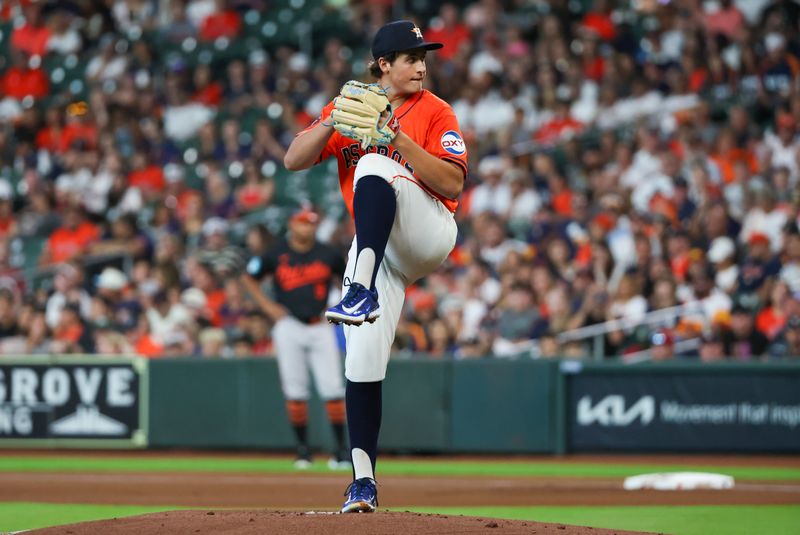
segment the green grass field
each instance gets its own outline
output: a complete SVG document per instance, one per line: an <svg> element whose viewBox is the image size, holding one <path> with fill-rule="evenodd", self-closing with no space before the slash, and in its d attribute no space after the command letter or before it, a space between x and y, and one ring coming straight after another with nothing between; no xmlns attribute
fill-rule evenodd
<svg viewBox="0 0 800 535"><path fill-rule="evenodd" d="M148 507L144 506L77 504L63 504L12 502L0 503L0 533L46 527L94 520L115 518L177 509L177 507L161 506Z"/></svg>
<svg viewBox="0 0 800 535"><path fill-rule="evenodd" d="M760 534L781 535L800 535L800 506L777 506L703 506L681 507L670 506L598 507L587 506L575 507L501 507L460 509L456 508L415 508L415 511L442 514L465 514L473 516L487 516L510 519L589 526L601 528L670 533L677 535L753 535Z"/></svg>
<svg viewBox="0 0 800 535"><path fill-rule="evenodd" d="M746 535L766 533L773 535L800 535L800 504L793 505L745 506L641 506L631 507L590 506L570 507L462 507L412 508L418 512L502 518L667 533L678 535ZM454 475L500 477L561 477L620 478L645 472L688 470L719 472L734 476L739 481L800 481L800 470L791 468L714 466L705 464L666 465L654 464L627 465L622 458L619 464L567 463L544 461L496 461L420 460L385 459L381 461L381 473L396 475ZM290 459L243 459L214 457L172 458L145 457L131 458L36 457L0 457L0 471L27 472L68 471L158 472L163 471L284 473L293 471ZM0 532L16 531L90 520L104 519L177 509L164 505L144 506L0 502Z"/></svg>
<svg viewBox="0 0 800 535"><path fill-rule="evenodd" d="M622 478L643 473L693 470L691 471L721 472L740 480L800 481L800 468L715 466L708 464L627 464L622 458L618 464L598 463L563 463L555 461L482 461L381 459L380 472L387 475L420 475L508 477L557 477ZM265 459L205 457L176 458L172 457L108 458L18 456L5 458L0 457L0 471L31 472L70 471L167 472L289 473L295 471L290 459L273 458ZM327 473L329 469L319 463L310 470Z"/></svg>

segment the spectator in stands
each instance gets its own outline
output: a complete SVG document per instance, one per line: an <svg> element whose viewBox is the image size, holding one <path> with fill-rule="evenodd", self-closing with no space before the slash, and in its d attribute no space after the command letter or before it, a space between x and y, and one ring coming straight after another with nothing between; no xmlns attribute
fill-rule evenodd
<svg viewBox="0 0 800 535"><path fill-rule="evenodd" d="M226 219L231 219L237 215L237 207L228 181L223 175L221 170L214 164L207 164L208 168L208 174L205 178L207 206L207 211L209 215Z"/></svg>
<svg viewBox="0 0 800 535"><path fill-rule="evenodd" d="M577 305L568 325L570 330L604 322L606 321L608 304L608 295L605 286L591 281L582 294L576 294L575 297ZM587 274L582 274L580 278L590 276Z"/></svg>
<svg viewBox="0 0 800 535"><path fill-rule="evenodd" d="M763 294L767 282L780 273L780 264L778 260L770 251L770 240L767 235L759 232L750 235L747 245L748 254L741 266L737 286L737 295L751 305L755 306L765 301L767 296Z"/></svg>
<svg viewBox="0 0 800 535"><path fill-rule="evenodd" d="M111 221L109 232L101 236L99 240L91 244L88 250L88 254L115 256L129 255L136 259L150 257L153 249L152 244L147 234L139 230L135 214L123 214Z"/></svg>
<svg viewBox="0 0 800 535"><path fill-rule="evenodd" d="M800 290L800 234L790 229L797 221L800 177L798 11L794 2L746 3L702 2L676 12L675 2L569 4L534 2L524 7L487 2L418 5L419 24L447 44L425 84L455 106L471 156L471 178L457 216L461 232L448 269L429 277L425 289L435 296L441 318L456 335L456 358L486 356L515 285L532 285L531 308L562 330L601 323L623 307L646 303L644 313L701 300L700 309L688 309L669 322L676 337L690 338L726 322L733 298L748 306L757 322L753 331L783 339ZM257 6L246 14L231 3L214 0L119 2L111 6L25 3L10 26L9 53L0 75L0 277L18 279L13 307L21 318L48 302L47 321L55 329L65 302L81 303L81 317L97 350L122 351L125 345L97 323L105 316L95 286L71 279L57 262L68 261L80 272L87 251L127 253L133 219L136 267L127 273L129 298L153 310L159 289L167 295L166 303L185 306L191 322L163 345L152 337L150 321L133 316L112 321L135 350L150 355L194 353L198 331L217 319L235 335L244 313L247 336L230 340L238 354L269 352L269 325L238 306L224 312L212 303L223 298L236 263L219 262L201 275L196 267L201 250L218 260L228 258L210 243L222 233L205 234L204 223L227 228L225 246L263 249L270 236L265 229L244 231L250 220L279 229L285 203L316 195L300 180L284 177L280 165L286 145L313 120L344 80L360 77L351 63L360 54L346 35L330 40L311 19L311 56L269 38L253 50L245 41L272 17ZM354 36L369 35L392 14L386 2L355 9L348 23ZM348 243L354 229L339 204L326 209L333 231L323 236L336 245ZM50 334L27 318L16 336L0 340L48 350ZM650 338L628 327L605 351L648 349ZM559 346L561 355L585 355L586 340ZM33 238L47 239L38 270L26 270L39 247ZM755 344L741 327L741 339L725 330L735 349ZM555 350L548 337L534 345L535 330L517 341ZM491 162L501 161L503 172L485 179L482 175ZM339 11L327 10L325 24L334 23ZM637 272L635 285L624 274L634 266ZM492 179L499 194L483 195ZM278 29L292 35L296 21Z"/></svg>
<svg viewBox="0 0 800 535"><path fill-rule="evenodd" d="M23 4L24 23L14 29L11 35L11 45L16 49L24 52L29 55L42 56L46 55L48 42L50 39L50 31L45 22L42 12L44 6L35 2L28 2Z"/></svg>
<svg viewBox="0 0 800 535"><path fill-rule="evenodd" d="M700 362L717 362L725 360L725 346L722 339L718 333L714 331L702 336L699 352Z"/></svg>
<svg viewBox="0 0 800 535"><path fill-rule="evenodd" d="M744 216L740 236L740 240L748 244L751 250L751 255L765 260L769 252L774 253L778 252L782 246L780 233L788 221L787 213L776 205L775 193L772 187L763 182L754 180L750 182L750 191L753 201L753 205ZM767 251L753 253L752 249L765 242L768 247Z"/></svg>
<svg viewBox="0 0 800 535"><path fill-rule="evenodd" d="M107 327L93 330L95 353L103 355L134 355L135 351L126 338L122 333L118 331L115 325L109 324Z"/></svg>
<svg viewBox="0 0 800 535"><path fill-rule="evenodd" d="M168 357L180 357L193 356L196 351L196 345L192 340L192 336L183 329L180 329L169 333L165 336L159 354Z"/></svg>
<svg viewBox="0 0 800 535"><path fill-rule="evenodd" d="M722 337L725 355L734 360L741 361L746 361L758 359L766 353L769 343L767 338L755 328L753 315L753 311L737 302L731 311L730 327L722 332Z"/></svg>
<svg viewBox="0 0 800 535"><path fill-rule="evenodd" d="M768 349L768 354L770 358L790 359L796 359L800 358L800 315L796 314L788 319L784 328L776 337Z"/></svg>
<svg viewBox="0 0 800 535"><path fill-rule="evenodd" d="M251 341L251 353L255 356L274 356L272 342L270 336L271 326L267 317L259 311L252 310L247 313L247 319L245 325L245 334Z"/></svg>
<svg viewBox="0 0 800 535"><path fill-rule="evenodd" d="M39 263L43 265L66 262L73 260L87 252L91 244L98 240L100 235L98 227L86 219L83 209L75 205L70 205L65 210L62 225L51 234L47 241L47 245L40 258Z"/></svg>
<svg viewBox="0 0 800 535"><path fill-rule="evenodd" d="M12 49L10 53L11 65L0 78L0 95L14 99L17 103L8 103L10 109L14 108L14 112L10 112L10 115L19 116L22 111L18 106L22 104L25 99L41 99L49 93L50 86L47 75L41 68L41 56L27 56L23 50Z"/></svg>
<svg viewBox="0 0 800 535"><path fill-rule="evenodd" d="M272 201L275 193L275 182L262 176L260 172L257 168L253 160L248 159L244 161L243 168L244 183L236 189L235 196L238 211L242 213L249 213L259 209L262 209Z"/></svg>
<svg viewBox="0 0 800 535"><path fill-rule="evenodd" d="M58 215L53 209L52 199L45 189L31 191L28 196L28 205L19 212L17 220L17 226L19 234L27 238L38 237L47 237L55 230L59 227L61 221Z"/></svg>
<svg viewBox="0 0 800 535"><path fill-rule="evenodd" d="M531 341L537 334L536 330L542 325L540 312L534 307L533 289L524 283L516 283L510 289L509 293L498 305L496 324L496 337L492 345L492 351L495 356L502 357L511 357L529 353L531 349Z"/></svg>
<svg viewBox="0 0 800 535"><path fill-rule="evenodd" d="M689 285L682 288L682 302L687 303L699 301L705 318L713 320L719 314L731 311L733 304L731 297L716 287L713 269L704 262L695 262L689 266L687 273L687 281Z"/></svg>
<svg viewBox="0 0 800 535"><path fill-rule="evenodd" d="M89 317L91 310L91 298L89 294L82 286L84 279L84 272L79 263L62 263L56 270L53 281L55 291L48 298L46 304L46 320L48 328L53 329L59 324L61 313L67 304L78 304L82 317Z"/></svg>
<svg viewBox="0 0 800 535"><path fill-rule="evenodd" d="M768 301L756 316L755 325L758 331L766 336L771 342L782 331L798 302L792 298L788 285L784 281L778 280L772 284Z"/></svg>
<svg viewBox="0 0 800 535"><path fill-rule="evenodd" d="M732 0L722 0L717 7L716 11L710 10L704 13L703 21L708 32L712 34L721 34L732 40L738 40L743 37L742 33L746 22L744 16Z"/></svg>
<svg viewBox="0 0 800 535"><path fill-rule="evenodd" d="M240 15L234 10L229 8L226 0L216 0L214 10L203 18L199 26L199 35L201 39L208 41L213 41L221 37L231 38L235 37L239 32L242 24Z"/></svg>
<svg viewBox="0 0 800 535"><path fill-rule="evenodd" d="M122 51L126 48L126 44L118 39L115 35L109 34L103 36L99 44L99 52L91 59L86 67L86 76L88 81L93 82L97 82L112 81L120 78L126 71L128 60Z"/></svg>
<svg viewBox="0 0 800 535"><path fill-rule="evenodd" d="M506 215L511 207L511 189L508 184L501 180L506 170L506 166L501 156L488 156L482 159L478 167L478 174L481 178L481 183L472 190L469 196L469 212L472 217L485 212L490 212L497 215Z"/></svg>
<svg viewBox="0 0 800 535"><path fill-rule="evenodd" d="M774 130L765 133L764 141L766 168L771 169L785 168L789 174L789 180L791 184L796 185L800 179L797 156L800 150L800 138L797 134L797 121L793 115L780 110L776 112Z"/></svg>
<svg viewBox="0 0 800 535"><path fill-rule="evenodd" d="M251 147L251 157L260 162L268 161L277 162L281 162L285 153L285 148L280 142L271 124L268 120L262 119L257 121L254 130L254 138Z"/></svg>
<svg viewBox="0 0 800 535"><path fill-rule="evenodd" d="M573 311L571 305L569 293L565 284L556 284L549 290L545 296L542 309L544 314L543 323L538 326L539 331L537 334L546 329L552 332L563 332L568 330Z"/></svg>
<svg viewBox="0 0 800 535"><path fill-rule="evenodd" d="M455 56L463 54L470 44L471 32L468 26L461 21L459 17L458 8L452 3L447 2L441 5L438 18L434 19L426 33L427 38L432 42L439 42L444 44L444 48L436 56L443 61L451 61Z"/></svg>
<svg viewBox="0 0 800 535"><path fill-rule="evenodd" d="M503 178L508 183L511 198L507 212L503 214L508 220L512 230L516 227L523 231L528 230L534 218L542 207L542 201L541 197L534 188L530 179L526 172L518 168L512 168L507 171Z"/></svg>
<svg viewBox="0 0 800 535"><path fill-rule="evenodd" d="M226 332L220 328L207 328L199 332L200 355L209 358L218 358L227 356L227 349L226 345L227 339Z"/></svg>
<svg viewBox="0 0 800 535"><path fill-rule="evenodd" d="M719 236L713 240L707 254L707 258L714 266L716 272L715 277L715 284L717 288L727 293L732 293L735 289L739 273L739 269L735 259L736 251L734 240L726 236Z"/></svg>
<svg viewBox="0 0 800 535"><path fill-rule="evenodd" d="M224 283L225 300L220 309L221 327L228 333L243 330L246 316L248 309L247 303L239 281L234 278L228 278Z"/></svg>
<svg viewBox="0 0 800 535"><path fill-rule="evenodd" d="M678 302L676 296L676 286L674 280L671 276L663 276L652 282L652 294L649 303L649 310L658 310L670 308L677 306Z"/></svg>
<svg viewBox="0 0 800 535"><path fill-rule="evenodd" d="M149 331L157 338L161 339L168 333L177 330L182 325L192 324L194 320L188 308L182 303L176 300L165 291L161 290L156 293L152 299L152 304L145 312L149 326Z"/></svg>
<svg viewBox="0 0 800 535"><path fill-rule="evenodd" d="M229 224L226 219L219 217L211 217L203 223L202 229L204 244L197 254L197 258L200 262L209 265L216 275L224 278L229 275L234 273L242 267L244 260L243 252L240 248L229 243L228 235L229 231Z"/></svg>
<svg viewBox="0 0 800 535"><path fill-rule="evenodd" d="M52 354L51 347L50 332L45 321L44 312L36 308L35 303L29 302L23 305L17 322L16 320L17 331L15 335L0 336L0 354L7 355L27 355ZM0 308L5 307L0 301Z"/></svg>
<svg viewBox="0 0 800 535"><path fill-rule="evenodd" d="M202 63L195 67L194 73L192 79L194 92L190 100L210 107L218 107L222 98L223 86L220 80L213 80L213 75L210 64Z"/></svg>
<svg viewBox="0 0 800 535"><path fill-rule="evenodd" d="M232 358L245 358L254 356L252 350L252 341L248 335L244 333L237 333L233 335L231 342Z"/></svg>
<svg viewBox="0 0 800 535"><path fill-rule="evenodd" d="M454 337L447 323L439 317L433 319L427 327L428 333L428 340L427 353L434 358L441 358L450 357L456 349Z"/></svg>
<svg viewBox="0 0 800 535"><path fill-rule="evenodd" d="M13 209L13 195L12 186L5 180L0 179L0 240L5 240L17 234L17 226Z"/></svg>
<svg viewBox="0 0 800 535"><path fill-rule="evenodd" d="M245 240L245 244L247 256L258 256L262 255L270 248L273 238L268 229L262 225L254 225L249 227Z"/></svg>
<svg viewBox="0 0 800 535"><path fill-rule="evenodd" d="M557 358L561 356L561 348L556 334L551 331L547 331L539 337L537 341L536 356L538 358Z"/></svg>
<svg viewBox="0 0 800 535"><path fill-rule="evenodd" d="M779 276L780 280L784 281L789 285L789 289L794 293L800 292L800 223L795 221L785 226L783 239L784 245L780 259L782 266Z"/></svg>
<svg viewBox="0 0 800 535"><path fill-rule="evenodd" d="M16 312L16 299L14 295L10 290L4 288L0 290L0 339L15 336L19 333Z"/></svg>
<svg viewBox="0 0 800 535"><path fill-rule="evenodd" d="M486 212L474 219L474 228L477 240L478 254L481 259L486 262L493 268L497 268L501 261L512 251L521 251L526 248L526 245L518 240L509 239L503 220L498 216L490 212Z"/></svg>
<svg viewBox="0 0 800 535"><path fill-rule="evenodd" d="M609 310L609 319L623 319L634 324L644 317L647 309L647 301L641 294L641 290L640 286L641 280L640 274L634 270L626 272L620 280L616 294L612 297Z"/></svg>
<svg viewBox="0 0 800 535"><path fill-rule="evenodd" d="M59 316L59 320L53 330L53 343L51 347L54 352L63 354L93 352L94 346L90 330L81 318L80 309L78 303L67 303Z"/></svg>
<svg viewBox="0 0 800 535"><path fill-rule="evenodd" d="M191 330L200 329L213 325L214 318L213 311L208 305L208 296L204 291L196 287L189 287L180 294L180 303L187 308L191 317L192 322L182 322L180 325L184 327L190 327ZM201 269L205 269L203 277L209 277L207 267Z"/></svg>
<svg viewBox="0 0 800 535"><path fill-rule="evenodd" d="M675 353L675 340L673 332L668 329L662 328L655 331L650 338L650 357L655 362L660 362L674 359Z"/></svg>
<svg viewBox="0 0 800 535"><path fill-rule="evenodd" d="M408 290L406 300L407 306L410 310L400 330L400 334L396 344L396 348L403 351L420 352L428 351L431 345L430 332L431 322L437 319L436 304L436 296L424 289L412 287Z"/></svg>
<svg viewBox="0 0 800 535"><path fill-rule="evenodd" d="M57 3L48 5L49 11L47 18L47 26L50 31L50 35L47 41L47 50L63 56L79 53L82 47L82 39L74 24L74 18L70 6L65 3Z"/></svg>
<svg viewBox="0 0 800 535"><path fill-rule="evenodd" d="M133 187L139 189L146 201L151 201L157 199L166 188L166 183L163 169L149 161L148 155L142 152L137 151L131 160L132 169L128 176L127 182L129 187Z"/></svg>

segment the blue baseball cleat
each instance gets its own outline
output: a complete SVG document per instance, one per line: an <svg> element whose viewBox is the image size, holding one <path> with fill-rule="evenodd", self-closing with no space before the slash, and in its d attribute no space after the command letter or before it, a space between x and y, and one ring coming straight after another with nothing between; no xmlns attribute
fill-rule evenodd
<svg viewBox="0 0 800 535"><path fill-rule="evenodd" d="M341 510L341 513L358 513L363 512L367 513L375 511L378 505L377 498L377 491L376 482L367 476L353 481L348 487L344 495L348 497Z"/></svg>
<svg viewBox="0 0 800 535"><path fill-rule="evenodd" d="M360 325L365 322L372 323L380 316L377 291L371 291L359 283L353 282L349 284L349 288L343 299L336 305L328 309L325 314L326 318L329 322L337 324Z"/></svg>

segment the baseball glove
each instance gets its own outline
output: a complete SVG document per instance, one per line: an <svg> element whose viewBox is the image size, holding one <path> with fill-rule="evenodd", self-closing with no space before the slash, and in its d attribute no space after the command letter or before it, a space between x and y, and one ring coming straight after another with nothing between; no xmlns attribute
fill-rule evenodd
<svg viewBox="0 0 800 535"><path fill-rule="evenodd" d="M342 87L340 94L334 100L334 108L330 115L334 128L343 135L360 142L363 150L372 145L388 145L393 141L399 129L399 122L394 115L385 90L377 84L367 84L351 80Z"/></svg>

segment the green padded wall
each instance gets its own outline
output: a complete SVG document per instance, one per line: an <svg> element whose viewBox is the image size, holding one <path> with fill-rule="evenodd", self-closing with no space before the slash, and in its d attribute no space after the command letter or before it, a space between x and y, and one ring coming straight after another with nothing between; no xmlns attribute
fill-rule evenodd
<svg viewBox="0 0 800 535"><path fill-rule="evenodd" d="M452 363L448 361L422 360L391 360L383 389L383 418L379 446L383 449L413 452L426 451L447 451L449 442L450 396L450 383L452 372Z"/></svg>
<svg viewBox="0 0 800 535"><path fill-rule="evenodd" d="M554 447L555 364L546 362L481 360L459 362L427 360L391 360L383 390L383 421L380 440L381 450L399 452L438 452L457 451L532 452L552 451ZM286 416L274 359L208 360L181 358L152 360L150 367L150 446L157 447L291 449L295 444ZM312 446L329 450L333 442L323 405L315 398L311 399L309 436Z"/></svg>
<svg viewBox="0 0 800 535"><path fill-rule="evenodd" d="M556 403L555 379L557 371L557 363L548 361L508 361L483 359L455 363L452 370L452 426L450 447L451 451L525 453L552 452L556 445L556 424L553 417Z"/></svg>
<svg viewBox="0 0 800 535"><path fill-rule="evenodd" d="M276 362L272 359L215 360L186 358L160 359L151 361L150 416L150 444L155 447L237 447L290 448L293 443L291 431L285 415L283 398L280 389Z"/></svg>

